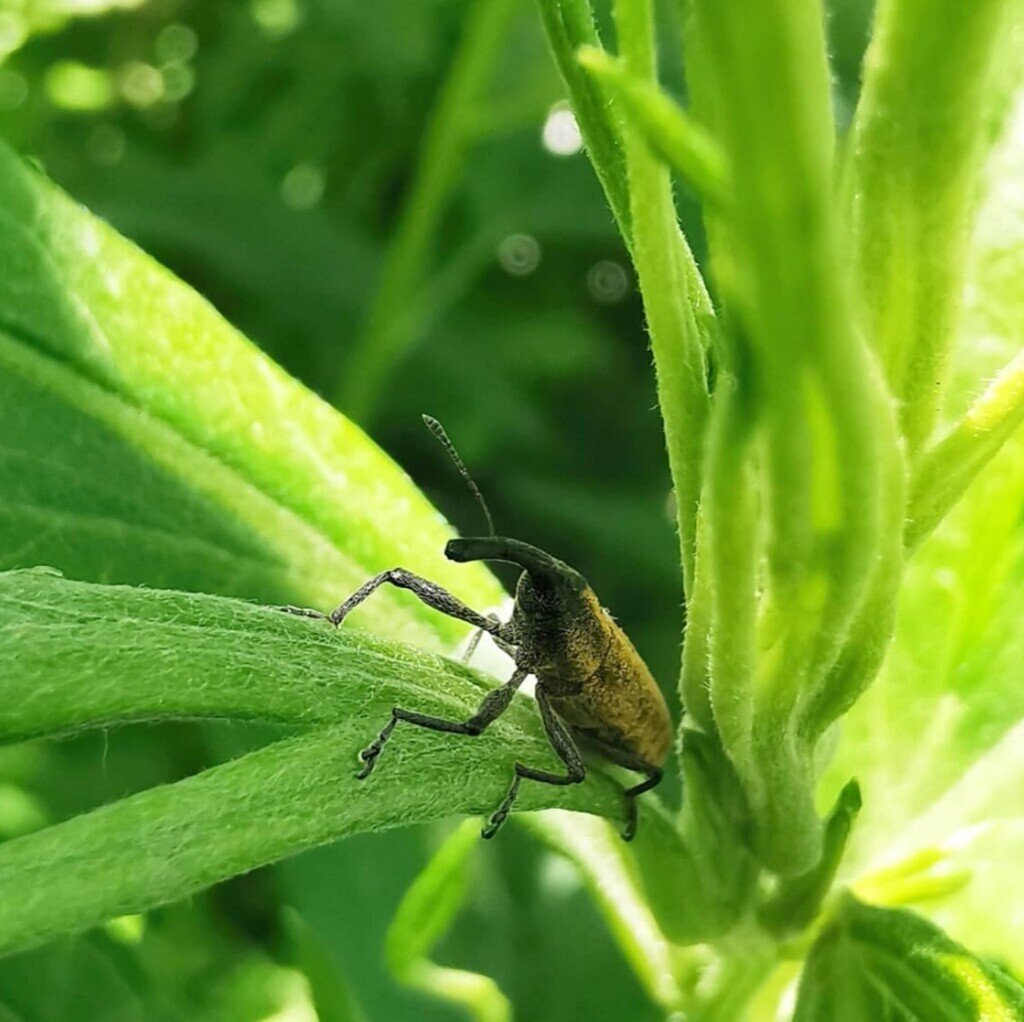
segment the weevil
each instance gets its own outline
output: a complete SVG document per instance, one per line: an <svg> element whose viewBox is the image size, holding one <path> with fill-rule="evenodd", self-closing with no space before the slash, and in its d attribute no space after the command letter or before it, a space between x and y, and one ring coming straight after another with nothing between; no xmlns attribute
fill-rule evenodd
<svg viewBox="0 0 1024 1022"><path fill-rule="evenodd" d="M455 538L446 543L445 556L453 562L503 561L522 568L509 621L478 613L440 586L401 567L384 571L370 579L329 614L290 606L282 610L341 624L348 614L385 583L407 590L433 609L476 627L466 660L485 632L514 660L514 672L505 684L488 692L473 715L458 722L395 706L379 735L360 754L359 780L368 778L399 722L449 734L478 736L506 710L527 677L534 676L536 701L543 726L553 749L566 768L564 774L538 769L517 761L508 791L485 825L481 836L493 838L508 816L524 779L560 786L582 783L587 770L580 745L613 763L644 775L644 781L625 789L626 819L622 837L631 841L637 826L636 797L658 785L672 740L671 720L662 693L642 658L578 571L538 548L518 540L495 535L491 514L482 494L438 420L423 415L424 423L446 450L483 510L490 531L486 537Z"/></svg>

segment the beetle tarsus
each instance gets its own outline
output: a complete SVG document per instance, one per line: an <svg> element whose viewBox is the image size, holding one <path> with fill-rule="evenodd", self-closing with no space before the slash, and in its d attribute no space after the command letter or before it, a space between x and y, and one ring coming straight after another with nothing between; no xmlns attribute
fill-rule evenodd
<svg viewBox="0 0 1024 1022"><path fill-rule="evenodd" d="M274 607L273 609L290 615L320 620L330 620L330 616L311 608L306 608L288 605Z"/></svg>
<svg viewBox="0 0 1024 1022"><path fill-rule="evenodd" d="M358 780L365 780L373 770L384 745L393 731L398 719L395 711L393 709L391 719L369 746L359 752L358 757L365 764L356 776Z"/></svg>
<svg viewBox="0 0 1024 1022"><path fill-rule="evenodd" d="M626 823L621 833L622 839L627 842L632 841L636 833L638 821L638 796L652 789L663 779L663 769L639 762L634 768L641 770L647 774L645 780L636 785L625 790L624 794L626 799L627 813Z"/></svg>
<svg viewBox="0 0 1024 1022"><path fill-rule="evenodd" d="M517 770L507 793L499 807L492 813L481 833L482 838L489 839L494 837L507 819L512 805L516 799L521 781L521 777Z"/></svg>

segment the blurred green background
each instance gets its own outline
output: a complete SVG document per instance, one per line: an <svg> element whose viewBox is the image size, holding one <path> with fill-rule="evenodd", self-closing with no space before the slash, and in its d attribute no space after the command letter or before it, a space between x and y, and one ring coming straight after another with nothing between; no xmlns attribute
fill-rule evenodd
<svg viewBox="0 0 1024 1022"><path fill-rule="evenodd" d="M444 422L492 505L499 531L528 539L580 568L635 641L679 713L675 692L682 594L651 364L629 261L562 103L564 97L531 3L507 3L497 47L460 113L464 133L437 195L438 227L428 232L409 287L385 303L405 351L386 365L374 398L352 407L345 395L374 340L368 322L380 276L415 181L423 139L474 6L461 0L1 0L0 10L0 133L70 193L187 280L300 380L353 415L463 531L479 529L479 512L418 418L426 410ZM0 1010L27 1018L307 1018L291 961L326 979L315 996L322 1018L453 1019L460 1012L405 991L385 974L381 942L394 907L445 829L429 828L350 840L234 882L190 904L154 913L142 935L106 934L0 963ZM495 977L525 1020L656 1017L569 866L512 828L475 854L470 900L436 958ZM252 739L224 727L133 728L1 751L0 784L31 778L34 802L8 809L5 819L59 818L197 769ZM834 0L829 11L839 128L851 113L870 12L866 0ZM684 228L702 258L699 212L685 191L678 195ZM54 975L79 990L73 1016L55 998ZM679 4L662 4L667 39L681 39ZM680 91L678 49L664 54L665 79ZM95 1010L80 999L93 986ZM49 1002L29 990L49 986Z"/></svg>

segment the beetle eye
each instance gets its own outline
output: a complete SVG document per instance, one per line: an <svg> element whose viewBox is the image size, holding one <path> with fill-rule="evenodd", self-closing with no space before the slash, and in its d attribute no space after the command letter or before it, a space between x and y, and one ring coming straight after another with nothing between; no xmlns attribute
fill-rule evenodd
<svg viewBox="0 0 1024 1022"><path fill-rule="evenodd" d="M582 575L575 571L571 571L570 575L572 582L573 591L577 593L584 593L589 587L587 580Z"/></svg>

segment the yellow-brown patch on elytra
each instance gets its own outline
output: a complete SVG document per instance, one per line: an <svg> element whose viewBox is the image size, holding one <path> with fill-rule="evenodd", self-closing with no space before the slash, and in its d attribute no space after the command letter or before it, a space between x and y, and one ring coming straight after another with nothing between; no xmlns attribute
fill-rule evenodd
<svg viewBox="0 0 1024 1022"><path fill-rule="evenodd" d="M561 718L574 727L590 732L604 744L634 755L656 767L664 763L672 743L671 721L664 698L654 678L628 637L601 606L592 590L588 588L584 594L587 616L577 620L564 636L565 655L555 678L550 679L545 671L538 671L538 678L560 694L552 696L553 705ZM565 678L574 674L576 691L566 691Z"/></svg>

